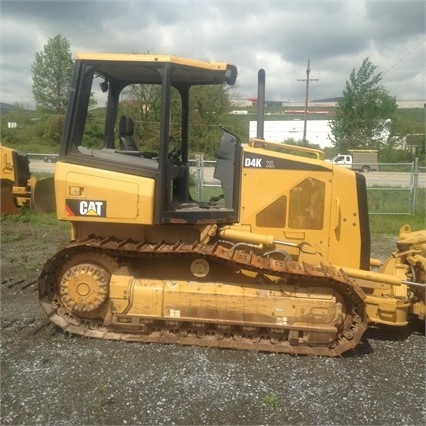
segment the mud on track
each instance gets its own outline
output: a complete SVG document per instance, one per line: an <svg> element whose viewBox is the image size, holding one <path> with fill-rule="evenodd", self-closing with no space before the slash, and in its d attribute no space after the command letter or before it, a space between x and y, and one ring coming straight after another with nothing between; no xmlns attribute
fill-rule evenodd
<svg viewBox="0 0 426 426"><path fill-rule="evenodd" d="M330 358L268 354L194 347L167 346L94 340L66 335L48 322L38 304L36 282L41 266L68 237L64 231L34 232L29 224L3 221L1 231L20 232L25 238L1 244L1 424L109 425L122 424L277 424L306 425L310 424L333 425L421 425L425 423L425 348L424 325L418 321L405 328L371 327L358 347L340 358ZM388 236L373 240L373 256L382 258L394 248L394 240Z"/></svg>

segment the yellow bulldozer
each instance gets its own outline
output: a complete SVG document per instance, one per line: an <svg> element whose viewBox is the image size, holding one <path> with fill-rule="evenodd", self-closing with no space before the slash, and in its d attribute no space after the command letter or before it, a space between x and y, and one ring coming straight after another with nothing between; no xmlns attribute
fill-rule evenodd
<svg viewBox="0 0 426 426"><path fill-rule="evenodd" d="M58 219L72 224L71 241L47 261L38 280L40 302L50 320L68 332L96 338L165 343L327 356L337 356L355 347L370 323L406 326L410 316L425 319L426 230L412 231L408 225L402 226L395 250L384 264L370 257L370 235L365 176L326 162L322 151L269 142L263 139L263 110L258 113L258 137L243 144L237 136L222 128L218 147L214 177L220 181L219 194L208 200L196 201L191 194L189 155L197 137L191 125L191 88L201 85L234 85L238 69L232 64L191 60L178 57L157 55L84 53L77 54L59 161L55 171L56 210ZM121 112L133 101L132 94L153 89L159 90L161 102L158 131L158 151L156 156L145 155L134 134L135 120ZM86 133L91 92L100 98L105 95L103 147L93 148ZM259 106L264 105L265 79L263 69L259 74ZM171 99L180 98L179 120L174 115ZM172 125L179 125L180 142L170 136Z"/></svg>
<svg viewBox="0 0 426 426"><path fill-rule="evenodd" d="M54 182L52 177L37 179L30 173L30 162L27 154L11 148L0 145L0 157L1 161L0 166L1 210L1 214L14 214L18 212L21 207L28 207L34 209L39 212L53 212L55 208L54 191Z"/></svg>

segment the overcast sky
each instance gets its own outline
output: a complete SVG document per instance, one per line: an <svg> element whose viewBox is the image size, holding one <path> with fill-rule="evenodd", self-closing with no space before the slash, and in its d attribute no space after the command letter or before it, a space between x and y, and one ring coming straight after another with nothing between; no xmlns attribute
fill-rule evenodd
<svg viewBox="0 0 426 426"><path fill-rule="evenodd" d="M265 68L267 100L304 101L305 84L296 80L306 78L307 60L311 65L310 78L319 80L310 84L310 100L340 96L352 70L359 68L364 58L369 57L383 75L382 85L398 100L425 100L425 0L419 0L144 0L63 0L41 1L1 0L1 53L0 102L18 103L33 107L31 66L36 52L41 51L49 39L60 33L70 41L72 55L79 51L130 53L159 53L233 63L238 67L238 93L244 98L257 96L257 71Z"/></svg>

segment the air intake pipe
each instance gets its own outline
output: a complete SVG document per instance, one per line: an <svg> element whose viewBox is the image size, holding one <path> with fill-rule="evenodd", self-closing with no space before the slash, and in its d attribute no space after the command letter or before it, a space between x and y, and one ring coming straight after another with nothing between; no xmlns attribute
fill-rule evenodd
<svg viewBox="0 0 426 426"><path fill-rule="evenodd" d="M258 72L258 86L257 109L257 139L261 139L264 140L264 120L265 98L265 70L261 68Z"/></svg>

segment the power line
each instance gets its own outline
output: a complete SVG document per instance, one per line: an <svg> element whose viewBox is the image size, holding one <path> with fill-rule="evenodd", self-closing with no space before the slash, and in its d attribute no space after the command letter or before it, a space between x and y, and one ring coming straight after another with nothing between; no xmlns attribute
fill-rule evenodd
<svg viewBox="0 0 426 426"><path fill-rule="evenodd" d="M398 65L415 50L423 43L426 41L426 39L422 39L418 44L399 60L393 65L385 71L382 75L383 76L385 75L393 69Z"/></svg>

